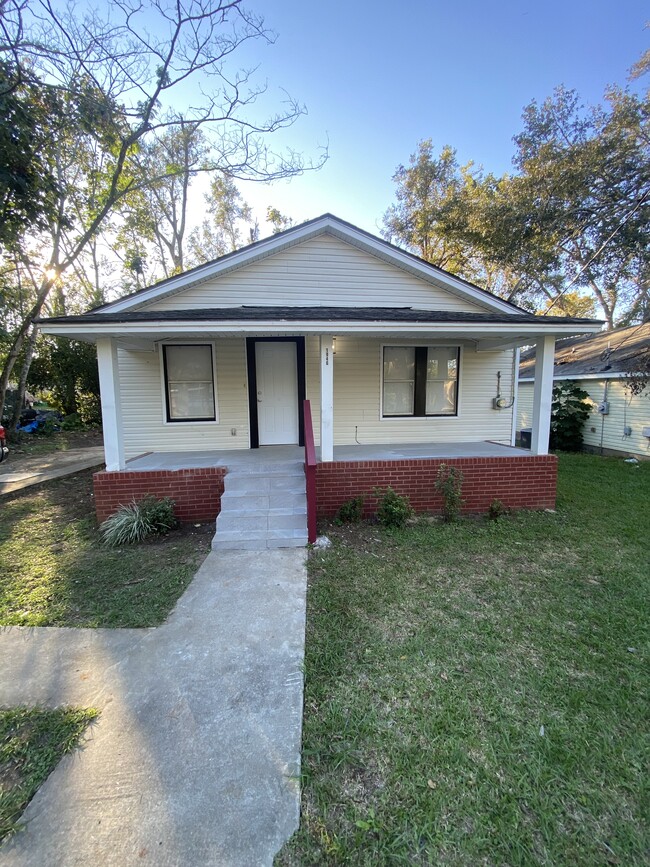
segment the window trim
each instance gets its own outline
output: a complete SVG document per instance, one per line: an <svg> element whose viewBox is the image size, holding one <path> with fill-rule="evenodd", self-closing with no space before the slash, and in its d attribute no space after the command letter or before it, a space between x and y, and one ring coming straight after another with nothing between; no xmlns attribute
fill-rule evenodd
<svg viewBox="0 0 650 867"><path fill-rule="evenodd" d="M451 344L393 342L380 344L380 421L407 420L415 420L420 421L428 419L457 419L460 414L460 384L462 364L462 352L463 346L459 344ZM417 372L418 363L417 350L415 359L416 369L416 377L414 383L414 410L413 414L395 415L384 415L384 352L385 348L395 348L434 349L456 349L457 367L455 409L454 413L416 413L416 408L426 409L426 360L423 365L420 358L420 381ZM420 387L418 394L418 388L419 382L424 382L424 388ZM422 365L425 375L422 379Z"/></svg>
<svg viewBox="0 0 650 867"><path fill-rule="evenodd" d="M166 341L159 345L162 393L162 406L163 424L168 425L186 424L201 425L214 425L219 423L219 413L217 397L218 392L217 385L216 352L215 341L191 341L185 340L183 341ZM166 347L196 347L198 346L206 346L210 347L212 366L212 386L213 392L214 414L213 418L172 418L170 413L167 368Z"/></svg>

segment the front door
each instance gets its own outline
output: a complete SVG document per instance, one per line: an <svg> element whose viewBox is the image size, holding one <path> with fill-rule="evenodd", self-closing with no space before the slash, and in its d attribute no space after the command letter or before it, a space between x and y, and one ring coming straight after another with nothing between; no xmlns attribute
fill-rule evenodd
<svg viewBox="0 0 650 867"><path fill-rule="evenodd" d="M255 343L256 365L258 426L259 445L299 444L299 423L296 343L276 341L270 342L259 341Z"/></svg>

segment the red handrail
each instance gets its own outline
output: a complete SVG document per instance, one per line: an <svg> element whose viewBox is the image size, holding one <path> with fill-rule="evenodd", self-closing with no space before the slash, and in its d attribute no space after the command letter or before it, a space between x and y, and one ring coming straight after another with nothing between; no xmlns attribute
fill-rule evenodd
<svg viewBox="0 0 650 867"><path fill-rule="evenodd" d="M316 541L317 535L316 506L316 459L313 426L310 401L305 399L303 403L304 423L305 470L306 480L307 508L308 541L311 545Z"/></svg>

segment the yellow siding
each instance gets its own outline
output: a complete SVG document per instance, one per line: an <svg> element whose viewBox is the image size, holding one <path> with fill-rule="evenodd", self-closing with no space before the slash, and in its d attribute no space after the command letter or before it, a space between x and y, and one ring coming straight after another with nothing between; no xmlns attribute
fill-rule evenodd
<svg viewBox="0 0 650 867"><path fill-rule="evenodd" d="M159 351L151 352L134 352L119 350L119 357L126 459L151 451L163 452L245 448L249 448L249 420L244 339L215 340L218 418L218 423L164 423L164 401ZM231 435L231 428L236 428L236 436Z"/></svg>
<svg viewBox="0 0 650 867"><path fill-rule="evenodd" d="M249 305L307 306L382 306L475 312L485 312L485 308L428 283L385 261L329 235L322 235L172 296L143 305L142 310L170 310Z"/></svg>
<svg viewBox="0 0 650 867"><path fill-rule="evenodd" d="M608 415L601 415L595 409L604 398L606 380L578 380L579 386L589 393L592 403L593 409L584 426L584 442L586 446L624 452L646 457L650 457L650 440L642 435L642 428L650 426L650 396L646 393L636 397L630 397L619 380L608 380L607 395L610 411ZM517 429L532 426L532 405L533 383L521 383L519 391L518 420ZM632 427L632 434L628 437L624 436L624 426Z"/></svg>
<svg viewBox="0 0 650 867"><path fill-rule="evenodd" d="M438 442L465 442L489 440L510 444L512 411L492 409L492 399L496 396L497 372L501 372L501 393L509 399L511 394L512 370L512 351L506 351L477 353L467 346L461 350L458 416L412 419L380 419L381 383L381 345L416 345L419 341L358 339L338 337L334 369L334 435L336 444L353 444L356 438L362 444L384 444Z"/></svg>
<svg viewBox="0 0 650 867"><path fill-rule="evenodd" d="M496 373L502 371L501 389L504 396L510 397L512 362L512 352L477 353L465 346L461 352L458 416L423 419L401 419L381 420L380 415L381 383L381 340L338 337L334 366L334 415L336 444L373 443L378 444L492 440L508 444L511 436L511 410L492 410L492 399L496 394ZM218 423L165 423L162 379L159 352L134 352L119 350L126 459L151 451L182 451L249 448L249 421L245 345L243 338L215 340L217 379ZM306 340L306 393L311 401L316 442L319 443L320 397L319 338L309 336ZM418 341L392 340L386 343L404 345ZM231 428L236 428L236 436L231 435Z"/></svg>

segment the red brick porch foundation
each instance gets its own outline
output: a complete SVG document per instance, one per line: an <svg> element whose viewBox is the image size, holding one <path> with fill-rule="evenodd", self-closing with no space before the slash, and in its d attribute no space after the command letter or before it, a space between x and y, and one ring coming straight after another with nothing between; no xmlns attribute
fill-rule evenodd
<svg viewBox="0 0 650 867"><path fill-rule="evenodd" d="M183 522L215 520L220 511L220 503L224 488L224 477L227 471L225 467L211 467L168 471L148 471L98 472L93 475L96 515L101 523L121 506L150 494L160 498L169 497L175 500L175 516Z"/></svg>
<svg viewBox="0 0 650 867"><path fill-rule="evenodd" d="M507 508L522 509L556 508L557 459L554 455L534 456L400 460L390 461L344 462L318 463L316 468L317 517L333 517L344 502L361 494L368 495L363 513L368 518L376 509L376 499L372 495L373 488L390 486L398 493L408 495L416 512L440 512L444 501L435 491L434 485L439 466L443 463L460 468L464 477L462 491L464 502L463 511L467 513L486 512L493 499L499 499Z"/></svg>

